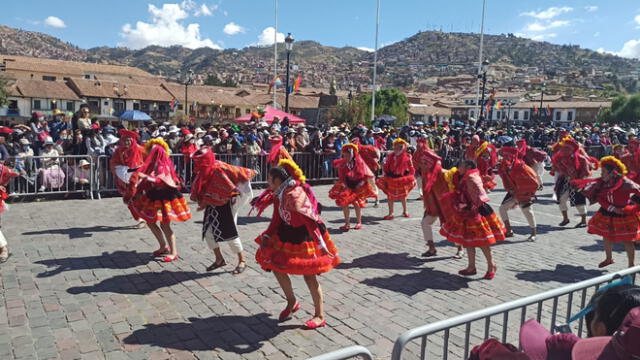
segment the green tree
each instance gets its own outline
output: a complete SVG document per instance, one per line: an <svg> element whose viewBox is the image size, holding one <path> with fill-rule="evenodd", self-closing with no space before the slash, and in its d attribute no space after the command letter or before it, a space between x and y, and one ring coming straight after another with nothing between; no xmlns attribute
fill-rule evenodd
<svg viewBox="0 0 640 360"><path fill-rule="evenodd" d="M640 94L636 94L629 97L625 98L623 105L620 97L616 98L612 103L612 122L617 123L636 123L640 118Z"/></svg>
<svg viewBox="0 0 640 360"><path fill-rule="evenodd" d="M204 82L204 85L215 86L222 86L225 84L215 75L209 74L211 75L208 75Z"/></svg>
<svg viewBox="0 0 640 360"><path fill-rule="evenodd" d="M330 111L330 116L333 120L333 126L336 126L345 123L353 127L358 124L365 123L365 116L368 112L367 108L362 96L354 97L351 101L347 100L340 100L337 105Z"/></svg>
<svg viewBox="0 0 640 360"><path fill-rule="evenodd" d="M2 77L0 77L0 107L2 107L8 105L8 98L9 94L8 92L9 82L6 78Z"/></svg>
<svg viewBox="0 0 640 360"><path fill-rule="evenodd" d="M391 115L397 118L397 121L396 125L402 125L407 123L409 118L408 111L409 106L408 104L408 100L405 94L396 89L383 89L376 92L375 117L383 115ZM367 94L363 95L363 103L367 105L365 117L365 124L370 125L371 113L371 108L372 98L371 94Z"/></svg>

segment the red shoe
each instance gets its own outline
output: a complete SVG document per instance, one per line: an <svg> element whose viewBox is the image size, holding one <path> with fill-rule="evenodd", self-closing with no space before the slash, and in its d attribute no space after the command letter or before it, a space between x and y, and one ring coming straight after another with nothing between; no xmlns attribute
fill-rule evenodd
<svg viewBox="0 0 640 360"><path fill-rule="evenodd" d="M477 270L474 269L474 270L463 269L458 272L459 275L468 276L476 275L477 274Z"/></svg>
<svg viewBox="0 0 640 360"><path fill-rule="evenodd" d="M606 260L602 262L598 265L598 268L603 268L610 265L614 263L613 259L609 260Z"/></svg>
<svg viewBox="0 0 640 360"><path fill-rule="evenodd" d="M300 309L300 305L301 306L299 302L296 302L292 308L290 310L288 307L280 313L279 317L279 321L283 321L289 318L291 314L295 313L296 312Z"/></svg>
<svg viewBox="0 0 640 360"><path fill-rule="evenodd" d="M164 255L169 252L170 252L170 248L168 246L154 251L153 252L153 256L156 257L163 255Z"/></svg>
<svg viewBox="0 0 640 360"><path fill-rule="evenodd" d="M484 279L491 280L495 277L497 271L497 267L498 266L494 265L491 271L486 272Z"/></svg>
<svg viewBox="0 0 640 360"><path fill-rule="evenodd" d="M383 220L392 220L394 219L394 215L388 215L384 217L383 216Z"/></svg>
<svg viewBox="0 0 640 360"><path fill-rule="evenodd" d="M362 229L362 224L359 223L354 226L354 230L358 230Z"/></svg>
<svg viewBox="0 0 640 360"><path fill-rule="evenodd" d="M311 320L309 320L304 324L307 329L316 329L322 327L324 327L326 324L326 320L324 320L320 323L319 324L314 322L312 318Z"/></svg>
<svg viewBox="0 0 640 360"><path fill-rule="evenodd" d="M350 226L348 225L343 225L345 226L341 226L339 229L344 232L348 232L350 230Z"/></svg>
<svg viewBox="0 0 640 360"><path fill-rule="evenodd" d="M404 212L402 215L403 217L407 218L411 217L410 216L408 212Z"/></svg>
<svg viewBox="0 0 640 360"><path fill-rule="evenodd" d="M168 263L169 262L175 261L175 260L179 259L179 255L177 253L175 256L169 255L165 256L162 258L162 262Z"/></svg>

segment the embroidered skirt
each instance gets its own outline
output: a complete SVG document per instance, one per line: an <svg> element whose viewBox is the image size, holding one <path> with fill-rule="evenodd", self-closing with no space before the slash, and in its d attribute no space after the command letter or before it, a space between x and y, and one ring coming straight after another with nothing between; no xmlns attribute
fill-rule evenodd
<svg viewBox="0 0 640 360"><path fill-rule="evenodd" d="M614 242L630 242L640 240L640 216L638 213L626 214L616 214L601 208L588 222L588 233L602 236L606 240Z"/></svg>
<svg viewBox="0 0 640 360"><path fill-rule="evenodd" d="M320 230L328 251L322 250L309 234L306 226L294 227L283 223L278 229L277 233L266 239L259 236L255 241L260 245L255 256L256 260L265 271L275 271L295 275L315 275L327 272L340 263L337 249L323 224Z"/></svg>
<svg viewBox="0 0 640 360"><path fill-rule="evenodd" d="M465 246L474 247L488 246L496 243L496 242L505 240L505 229L504 225L488 204L484 204L479 210L479 212L476 216L464 217L457 212L447 219L440 229L440 234L452 242Z"/></svg>
<svg viewBox="0 0 640 360"><path fill-rule="evenodd" d="M416 186L416 181L414 175L407 175L409 176L397 177L393 177L385 176L381 177L376 180L376 184L380 190L384 192L389 200L401 200L407 198L412 189Z"/></svg>
<svg viewBox="0 0 640 360"><path fill-rule="evenodd" d="M335 201L337 206L344 207L351 205L355 207L363 208L366 207L367 198L376 198L376 194L374 189L369 181L365 181L364 184L353 189L348 186L342 181L338 181L329 191L329 197Z"/></svg>
<svg viewBox="0 0 640 360"><path fill-rule="evenodd" d="M142 219L148 222L154 222L169 223L172 221L182 222L191 219L191 213L187 202L179 190L172 188L165 188L159 189L151 188L143 194L136 197L130 202L129 207L135 218Z"/></svg>

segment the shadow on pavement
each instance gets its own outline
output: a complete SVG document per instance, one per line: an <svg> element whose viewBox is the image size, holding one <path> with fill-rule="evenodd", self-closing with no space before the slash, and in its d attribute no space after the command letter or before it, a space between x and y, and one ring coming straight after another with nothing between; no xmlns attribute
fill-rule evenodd
<svg viewBox="0 0 640 360"><path fill-rule="evenodd" d="M128 294L145 295L164 287L169 287L185 281L209 277L218 275L223 273L198 273L191 271L164 271L156 273L150 272L129 274L115 276L104 280L94 285L73 287L66 290L71 294L92 293L109 292L113 293Z"/></svg>
<svg viewBox="0 0 640 360"><path fill-rule="evenodd" d="M136 251L116 251L111 253L103 252L102 255L82 257L71 257L56 259L43 260L35 262L37 264L45 265L49 268L56 267L55 269L46 270L36 276L40 278L53 276L66 271L93 269L122 269L133 268L139 266L146 265L153 260L151 253L139 253Z"/></svg>
<svg viewBox="0 0 640 360"><path fill-rule="evenodd" d="M551 225L537 224L536 230L538 235L548 234L563 230L564 228L556 226ZM530 235L531 231L528 225L518 226L513 226L512 224L512 229L516 235L526 235L527 237Z"/></svg>
<svg viewBox="0 0 640 360"><path fill-rule="evenodd" d="M197 351L220 350L237 354L245 354L257 351L263 346L263 342L275 337L283 331L300 327L295 325L278 326L278 321L269 317L265 312L250 316L215 316L203 319L190 318L188 322L178 323L146 324L144 329L137 330L122 340L125 344L146 345L189 351Z"/></svg>
<svg viewBox="0 0 640 360"><path fill-rule="evenodd" d="M562 283L573 283L599 276L604 273L600 270L594 270L586 269L582 266L564 265L556 265L555 270L546 270L526 271L516 274L516 279L533 282L543 282L554 281Z"/></svg>
<svg viewBox="0 0 640 360"><path fill-rule="evenodd" d="M248 216L238 217L237 221L239 226L240 225L245 225L259 223L269 223L270 221L270 213L265 212L262 217ZM267 217L264 216L269 216Z"/></svg>
<svg viewBox="0 0 640 360"><path fill-rule="evenodd" d="M385 289L404 294L408 296L412 296L428 289L454 291L459 290L464 288L468 288L468 282L472 280L458 275L428 268L425 268L418 272L405 275L401 274L397 274L386 278L377 278L367 279L361 282L363 284Z"/></svg>
<svg viewBox="0 0 640 360"><path fill-rule="evenodd" d="M365 256L353 260L349 263L342 263L335 267L338 269L367 268L403 270L410 270L419 269L424 262L424 260L417 257L411 256L407 253L379 253Z"/></svg>
<svg viewBox="0 0 640 360"><path fill-rule="evenodd" d="M45 230L25 232L21 235L44 235L57 234L68 235L70 239L93 237L93 233L105 232L109 232L121 230L137 230L136 225L128 226L99 226L95 226L82 228L80 227Z"/></svg>

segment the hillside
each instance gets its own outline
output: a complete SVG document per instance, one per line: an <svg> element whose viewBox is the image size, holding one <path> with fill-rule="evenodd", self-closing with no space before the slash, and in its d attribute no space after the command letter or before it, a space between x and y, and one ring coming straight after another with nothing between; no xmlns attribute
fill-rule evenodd
<svg viewBox="0 0 640 360"><path fill-rule="evenodd" d="M191 70L203 78L210 74L240 83L268 82L273 76L273 47L249 47L242 49L213 50L209 48L191 49L178 46L168 47L152 46L139 50L103 47L84 50L45 34L19 30L0 25L0 53L59 59L128 65L171 78L178 78L179 74ZM598 89L640 70L640 61L622 58L570 45L559 45L520 38L509 35L486 35L485 40L485 56L493 64L498 64L509 73L502 73L493 80L508 79L517 85L516 71L530 67L544 68L549 79L558 76L560 84L570 77L571 86ZM446 76L462 74L474 74L478 54L479 34L453 33L429 31L419 33L402 41L383 47L379 53L380 66L379 71L382 84L388 86L411 87L421 80L436 76ZM354 86L367 86L370 82L373 54L351 47L335 47L325 46L313 41L297 41L294 46L292 60L294 76L303 75L304 86L327 88L334 78L338 87L344 89ZM279 65L279 74L285 73L285 64L282 60ZM284 46L279 46L280 60L285 58ZM595 78L586 75L593 73L606 74Z"/></svg>

